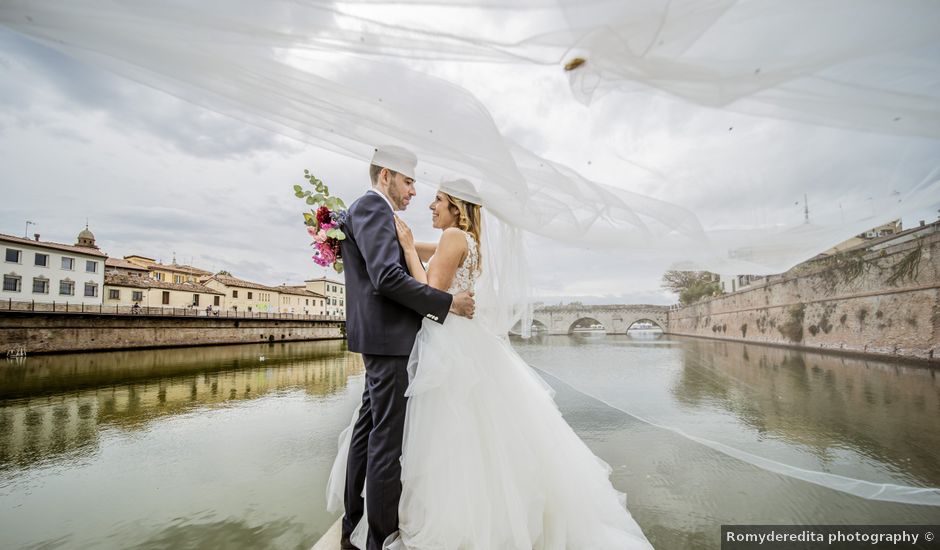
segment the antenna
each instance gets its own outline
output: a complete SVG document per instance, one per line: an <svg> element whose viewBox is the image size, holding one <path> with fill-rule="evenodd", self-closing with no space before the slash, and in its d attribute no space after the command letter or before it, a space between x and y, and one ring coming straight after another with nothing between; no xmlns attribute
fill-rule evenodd
<svg viewBox="0 0 940 550"><path fill-rule="evenodd" d="M804 194L804 211L805 219L804 223L807 224L809 223L809 216L808 201L807 196L808 195Z"/></svg>
<svg viewBox="0 0 940 550"><path fill-rule="evenodd" d="M36 225L36 223L28 220L26 222L26 228L24 234L24 238L28 238L29 226L32 225Z"/></svg>

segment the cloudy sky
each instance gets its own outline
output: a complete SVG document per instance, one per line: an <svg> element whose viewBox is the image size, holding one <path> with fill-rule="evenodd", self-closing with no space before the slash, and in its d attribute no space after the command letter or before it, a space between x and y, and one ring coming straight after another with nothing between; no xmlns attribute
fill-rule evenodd
<svg viewBox="0 0 940 550"><path fill-rule="evenodd" d="M301 222L302 203L292 196L291 187L308 167L330 185L333 193L351 200L369 187L365 163L323 150L215 113L89 65L5 29L0 29L0 187L0 232L22 236L28 219L45 240L72 243L87 219L100 247L113 257L136 254L218 270L267 284L293 283L328 273L310 261L309 241ZM689 208L707 228L799 224L803 215L802 196L808 192L812 211L848 195L866 200L874 213L874 197L889 197L893 184L909 190L940 154L936 141L888 139L722 112L702 112L669 98L612 96L587 106L572 100L565 76L555 67L441 63L420 63L418 67L466 87L485 104L502 134L547 158L567 164L588 177ZM560 245L539 236L527 240L536 293L547 301L580 300L589 303L672 303L675 297L658 288L662 269L677 258ZM434 240L426 208L434 189L425 185L405 216L420 240ZM936 218L936 201L906 216L905 225ZM625 177L639 170L654 177Z"/></svg>

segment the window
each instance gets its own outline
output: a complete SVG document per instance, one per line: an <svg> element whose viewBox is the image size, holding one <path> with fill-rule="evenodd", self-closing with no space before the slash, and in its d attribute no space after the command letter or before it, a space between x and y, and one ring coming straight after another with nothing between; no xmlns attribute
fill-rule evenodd
<svg viewBox="0 0 940 550"><path fill-rule="evenodd" d="M252 299L253 295L252 291L247 293L247 298L250 299Z"/></svg>
<svg viewBox="0 0 940 550"><path fill-rule="evenodd" d="M137 302L138 302L142 301L143 297L143 292L141 291L133 291L132 294L132 301Z"/></svg>
<svg viewBox="0 0 940 550"><path fill-rule="evenodd" d="M86 261L86 272L92 273L96 273L97 271L97 267L98 263L95 261Z"/></svg>
<svg viewBox="0 0 940 550"><path fill-rule="evenodd" d="M306 304L304 304L309 306L309 299L306 299Z"/></svg>
<svg viewBox="0 0 940 550"><path fill-rule="evenodd" d="M10 292L20 292L21 288L21 277L14 275L4 275L3 284L3 290Z"/></svg>
<svg viewBox="0 0 940 550"><path fill-rule="evenodd" d="M19 250L7 248L6 250L6 254L5 258L6 262L13 263L20 263L21 259L21 251Z"/></svg>
<svg viewBox="0 0 940 550"><path fill-rule="evenodd" d="M200 295L198 294L193 294L193 305L197 306L199 305L199 301Z"/></svg>
<svg viewBox="0 0 940 550"><path fill-rule="evenodd" d="M34 264L36 266L45 267L49 267L49 255L41 253L35 253Z"/></svg>
<svg viewBox="0 0 940 550"><path fill-rule="evenodd" d="M84 296L89 297L98 297L98 284L91 282L86 282L84 286Z"/></svg>
<svg viewBox="0 0 940 550"><path fill-rule="evenodd" d="M216 306L220 306L220 296L216 295L215 297L214 295L214 305Z"/></svg>
<svg viewBox="0 0 940 550"><path fill-rule="evenodd" d="M45 278L33 278L33 293L48 294L49 288L49 280Z"/></svg>
<svg viewBox="0 0 940 550"><path fill-rule="evenodd" d="M340 299L339 301L339 305L342 306L344 305L344 303L343 299Z"/></svg>
<svg viewBox="0 0 940 550"><path fill-rule="evenodd" d="M182 276L178 275L175 275L174 278L174 282L177 284L179 284L183 282L183 280Z"/></svg>
<svg viewBox="0 0 940 550"><path fill-rule="evenodd" d="M232 293L232 297L234 298L238 298L238 292L237 290L233 290Z"/></svg>
<svg viewBox="0 0 940 550"><path fill-rule="evenodd" d="M167 306L170 302L170 292L168 291L163 291L162 294L162 304Z"/></svg>
<svg viewBox="0 0 940 550"><path fill-rule="evenodd" d="M118 289L109 289L109 299L112 300L119 300L120 298L120 290Z"/></svg>
<svg viewBox="0 0 940 550"><path fill-rule="evenodd" d="M74 296L74 282L67 280L60 281L59 295Z"/></svg>
<svg viewBox="0 0 940 550"><path fill-rule="evenodd" d="M154 274L153 275L155 280L159 281L163 281L163 273L159 272L154 272Z"/></svg>
<svg viewBox="0 0 940 550"><path fill-rule="evenodd" d="M74 270L74 258L68 257L61 257L61 269L66 270Z"/></svg>

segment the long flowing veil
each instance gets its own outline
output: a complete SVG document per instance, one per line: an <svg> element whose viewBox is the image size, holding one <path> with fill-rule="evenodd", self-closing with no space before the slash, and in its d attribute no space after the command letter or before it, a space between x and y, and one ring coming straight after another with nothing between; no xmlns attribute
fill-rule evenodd
<svg viewBox="0 0 940 550"><path fill-rule="evenodd" d="M205 108L294 139L366 162L377 144L400 144L421 158L419 181L438 181L456 174L475 183L485 203L484 274L479 286L479 315L496 330L527 329L528 285L523 233L537 234L555 243L600 249L627 262L640 261L652 254L689 268L753 275L781 272L854 235L899 217L936 209L940 201L940 6L935 0L643 0L624 2L569 0L347 0L205 0L0 0L0 25L31 40ZM497 122L485 102L446 74L474 69L476 62L500 66L511 83L537 90L525 98L538 114L520 122L504 111ZM938 489L863 484L860 497L938 505ZM764 458L724 448L730 456L845 491L845 485L794 464L770 465ZM648 145L664 167L635 161L631 153ZM539 119L563 110L564 128L546 128ZM812 191L813 217L790 205ZM678 150L676 144L687 131L705 137ZM550 88L561 78L565 89Z"/></svg>

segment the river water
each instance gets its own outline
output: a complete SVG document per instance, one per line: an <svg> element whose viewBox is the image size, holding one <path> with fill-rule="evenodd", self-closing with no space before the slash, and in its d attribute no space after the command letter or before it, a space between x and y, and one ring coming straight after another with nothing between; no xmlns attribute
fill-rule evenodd
<svg viewBox="0 0 940 550"><path fill-rule="evenodd" d="M328 341L42 356L0 362L0 547L11 548L309 548L336 518L325 510L323 494L338 435L357 406L364 383L361 357L345 351L344 342ZM629 509L656 548L718 548L721 524L775 523L940 524L940 468L940 383L935 369L761 346L643 334L634 336L550 336L515 342L517 351L555 388L558 407L583 440L611 466L614 486L627 493Z"/></svg>

